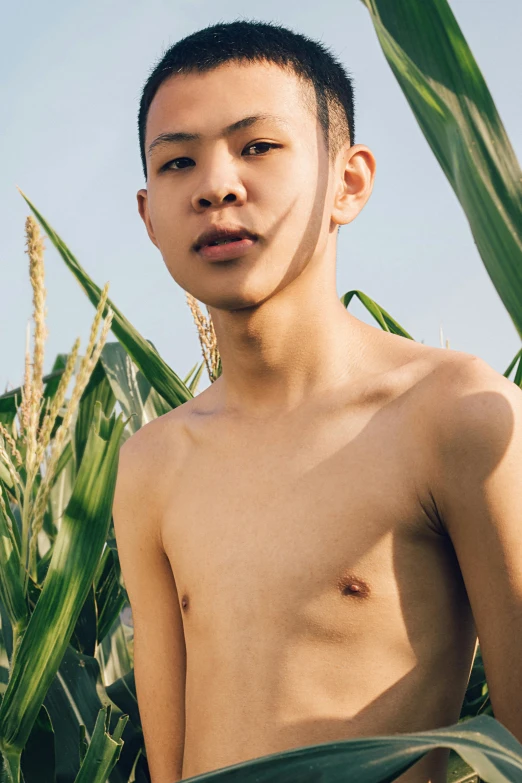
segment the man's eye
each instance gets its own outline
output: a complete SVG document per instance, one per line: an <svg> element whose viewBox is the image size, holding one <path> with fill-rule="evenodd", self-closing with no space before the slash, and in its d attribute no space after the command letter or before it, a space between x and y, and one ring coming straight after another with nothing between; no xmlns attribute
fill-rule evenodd
<svg viewBox="0 0 522 783"><path fill-rule="evenodd" d="M162 166L160 170L162 171L170 169L172 164L176 163L179 161L191 161L192 159L185 157L181 157L183 158L178 158L170 161L163 166ZM177 167L172 167L174 170L178 170L180 166L175 166ZM187 166L181 166L181 168L185 168Z"/></svg>
<svg viewBox="0 0 522 783"><path fill-rule="evenodd" d="M274 144L266 142L258 142L248 146L248 147L244 149L251 149L254 147L261 147L272 148L277 146L279 146ZM246 155L249 156L253 156L251 155ZM257 155L252 155L255 156Z"/></svg>
<svg viewBox="0 0 522 783"><path fill-rule="evenodd" d="M194 163L194 161L186 156L169 161L160 168L160 171L171 170L178 170L189 167L186 165L179 165L179 163L189 161L189 163ZM280 145L266 142L257 142L246 147L245 150L249 150L255 148L266 148L255 154L247 154L246 157L255 157L264 154L270 148L274 148Z"/></svg>

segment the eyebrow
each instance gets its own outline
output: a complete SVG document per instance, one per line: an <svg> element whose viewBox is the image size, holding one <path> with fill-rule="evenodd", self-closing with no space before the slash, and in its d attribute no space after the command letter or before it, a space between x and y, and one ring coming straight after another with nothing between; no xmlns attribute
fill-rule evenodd
<svg viewBox="0 0 522 783"><path fill-rule="evenodd" d="M262 121L273 121L288 127L288 122L284 119L276 115L268 114L260 114L246 117L239 120L224 128L219 135L220 138L228 136L238 130L249 127ZM165 132L156 137L151 143L148 149L149 158L155 148L174 143L196 141L200 141L203 137L201 133L178 132Z"/></svg>

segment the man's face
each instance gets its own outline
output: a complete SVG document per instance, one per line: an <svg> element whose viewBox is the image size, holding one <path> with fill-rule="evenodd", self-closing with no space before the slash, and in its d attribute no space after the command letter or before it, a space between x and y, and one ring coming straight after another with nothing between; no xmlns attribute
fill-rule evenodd
<svg viewBox="0 0 522 783"><path fill-rule="evenodd" d="M148 170L147 189L138 191L139 210L152 240L157 246L172 277L185 290L209 306L229 310L257 305L291 283L311 261L322 257L337 228L331 221L331 169L321 127L304 102L302 82L274 64L227 63L210 72L176 75L163 83L152 101L148 115L145 143ZM213 261L192 248L201 232L218 225L242 226L259 237L243 256ZM149 157L149 146L160 134L181 132L200 135L201 139L156 145ZM272 115L222 136L223 129L241 119L263 115Z"/></svg>

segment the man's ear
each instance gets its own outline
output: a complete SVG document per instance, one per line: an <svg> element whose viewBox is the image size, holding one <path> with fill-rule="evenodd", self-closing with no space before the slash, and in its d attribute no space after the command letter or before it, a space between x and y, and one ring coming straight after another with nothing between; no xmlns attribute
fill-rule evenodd
<svg viewBox="0 0 522 783"><path fill-rule="evenodd" d="M158 242L156 240L152 226L148 206L148 193L146 189L142 188L137 193L138 211L145 225L149 237L155 246L159 248Z"/></svg>
<svg viewBox="0 0 522 783"><path fill-rule="evenodd" d="M376 167L376 162L372 152L366 145L358 144L347 148L340 154L335 169L336 183L335 194L332 209L332 220L339 225L343 225L352 221L359 213L366 203L372 191Z"/></svg>

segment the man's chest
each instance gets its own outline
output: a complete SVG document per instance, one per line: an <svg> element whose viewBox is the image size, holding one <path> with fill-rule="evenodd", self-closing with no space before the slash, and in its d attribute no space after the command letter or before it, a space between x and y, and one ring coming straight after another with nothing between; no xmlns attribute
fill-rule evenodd
<svg viewBox="0 0 522 783"><path fill-rule="evenodd" d="M226 632L229 627L253 630L273 625L315 639L353 639L373 622L378 623L383 640L388 626L392 635L417 636L431 621L431 614L462 603L462 584L450 543L434 531L422 506L421 445L411 427L399 413L354 416L342 415L293 427L216 431L213 441L199 433L192 440L173 485L162 523L162 536L171 564L185 615L194 624Z"/></svg>

